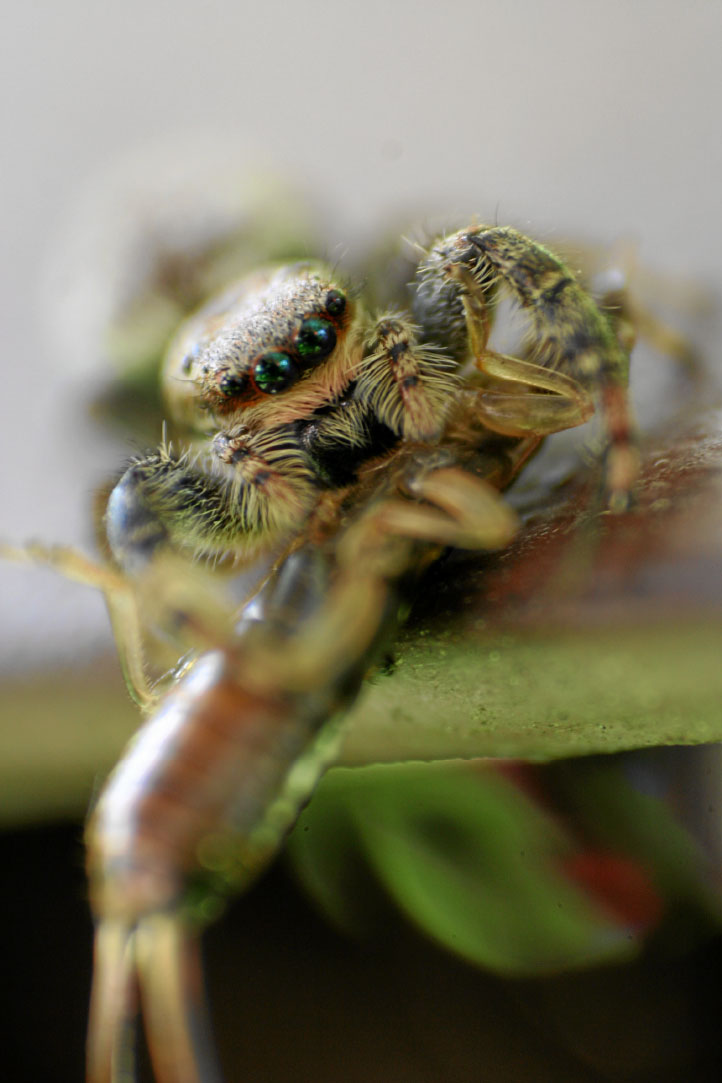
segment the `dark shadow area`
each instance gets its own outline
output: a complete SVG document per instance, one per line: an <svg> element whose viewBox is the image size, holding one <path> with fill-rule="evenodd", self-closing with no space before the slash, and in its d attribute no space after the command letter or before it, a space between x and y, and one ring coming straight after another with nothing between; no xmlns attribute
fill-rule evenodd
<svg viewBox="0 0 722 1083"><path fill-rule="evenodd" d="M206 951L213 1016L227 1083L344 1080L348 1083L469 1083L482 1079L490 1083L622 1083L712 1083L722 1072L722 1040L719 1029L719 983L722 943L719 939L692 950L651 949L634 965L534 981L506 981L470 968L421 939L392 912L383 939L363 944L340 937L311 910L282 867L277 867L206 936ZM86 904L79 824L13 832L0 840L5 885L2 920L4 1077L10 1083L80 1083L91 958L91 927Z"/></svg>

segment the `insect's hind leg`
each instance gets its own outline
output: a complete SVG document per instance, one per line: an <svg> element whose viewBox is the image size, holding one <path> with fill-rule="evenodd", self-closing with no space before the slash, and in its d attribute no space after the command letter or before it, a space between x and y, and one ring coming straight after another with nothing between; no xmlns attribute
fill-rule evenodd
<svg viewBox="0 0 722 1083"><path fill-rule="evenodd" d="M124 921L102 921L96 930L94 945L94 973L91 997L87 1052L87 1077L90 1083L116 1083L134 1076L134 1031L138 992L134 961L134 944L135 930Z"/></svg>
<svg viewBox="0 0 722 1083"><path fill-rule="evenodd" d="M143 993L147 1035L151 1057L159 1083L222 1083L220 1070L215 1057L203 988L199 933L189 929L172 914L161 913L147 916L140 921L135 936L139 978Z"/></svg>

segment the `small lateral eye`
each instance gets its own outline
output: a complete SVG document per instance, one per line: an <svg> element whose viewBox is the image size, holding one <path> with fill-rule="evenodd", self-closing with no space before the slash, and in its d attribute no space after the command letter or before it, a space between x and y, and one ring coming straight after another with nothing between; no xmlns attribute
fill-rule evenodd
<svg viewBox="0 0 722 1083"><path fill-rule="evenodd" d="M224 396L229 398L238 396L242 394L246 391L248 383L247 378L243 375L226 373L221 379L218 386L220 391Z"/></svg>
<svg viewBox="0 0 722 1083"><path fill-rule="evenodd" d="M296 338L295 348L302 359L316 359L330 354L336 345L336 332L332 324L327 320L320 317L310 317L303 322Z"/></svg>
<svg viewBox="0 0 722 1083"><path fill-rule="evenodd" d="M254 367L254 380L259 390L267 394L275 394L286 389L298 379L298 370L289 356L280 352L270 352L261 357Z"/></svg>
<svg viewBox="0 0 722 1083"><path fill-rule="evenodd" d="M190 374L194 364L198 359L201 353L201 349L199 344L195 343L188 351L180 363L180 369L183 374L186 375Z"/></svg>
<svg viewBox="0 0 722 1083"><path fill-rule="evenodd" d="M334 289L327 294L325 303L326 311L332 316L337 317L341 315L345 309L346 305L346 298L341 291Z"/></svg>

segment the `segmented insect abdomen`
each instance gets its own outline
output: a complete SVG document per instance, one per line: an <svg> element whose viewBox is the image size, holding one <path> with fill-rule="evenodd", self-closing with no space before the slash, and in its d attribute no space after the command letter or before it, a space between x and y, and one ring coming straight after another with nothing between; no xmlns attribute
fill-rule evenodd
<svg viewBox="0 0 722 1083"><path fill-rule="evenodd" d="M144 726L111 777L90 820L88 831L88 865L95 913L132 922L146 914L183 905L199 879L220 892L240 886L251 875L244 862L244 849L317 725L315 717L301 717L288 698L253 693L236 680L229 656L221 650L205 654L166 697L155 715Z"/></svg>

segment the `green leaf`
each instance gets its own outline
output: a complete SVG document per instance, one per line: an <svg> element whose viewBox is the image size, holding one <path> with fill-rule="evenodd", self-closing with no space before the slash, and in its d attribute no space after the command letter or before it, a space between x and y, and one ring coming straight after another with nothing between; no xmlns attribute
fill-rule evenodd
<svg viewBox="0 0 722 1083"><path fill-rule="evenodd" d="M348 848L357 845L400 908L427 933L444 946L472 962L510 975L537 974L626 957L638 950L638 940L626 926L616 923L564 874L563 864L575 845L562 827L514 786L495 773L458 765L411 765L331 771L290 839L290 856L317 902L346 926L357 890L344 879L351 861Z"/></svg>

